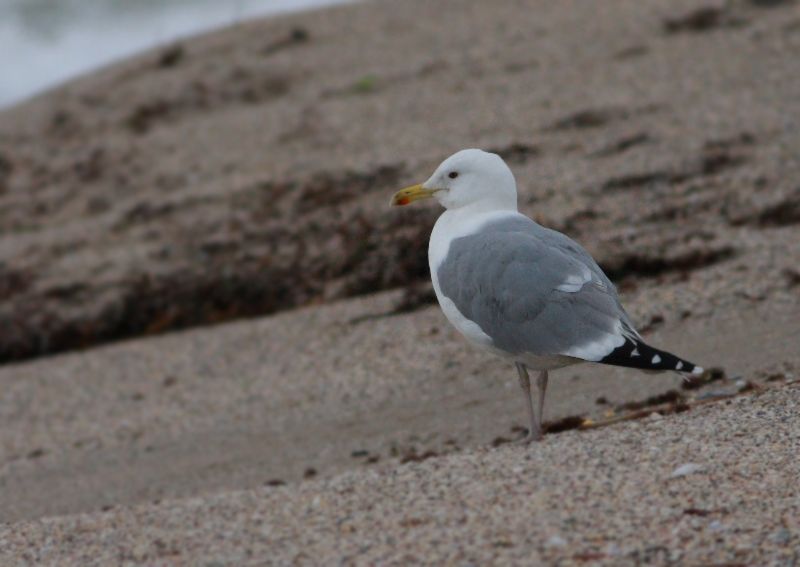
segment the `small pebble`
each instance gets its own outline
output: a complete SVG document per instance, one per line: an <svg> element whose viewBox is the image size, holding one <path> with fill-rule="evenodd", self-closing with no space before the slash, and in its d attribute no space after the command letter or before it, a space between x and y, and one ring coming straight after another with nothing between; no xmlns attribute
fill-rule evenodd
<svg viewBox="0 0 800 567"><path fill-rule="evenodd" d="M783 528L771 534L770 539L775 543L779 545L784 545L788 544L791 540L791 534L788 529Z"/></svg>
<svg viewBox="0 0 800 567"><path fill-rule="evenodd" d="M567 542L561 537L557 535L552 535L547 541L546 545L550 547L562 547L566 546Z"/></svg>
<svg viewBox="0 0 800 567"><path fill-rule="evenodd" d="M703 466L699 464L693 463L686 463L674 469L670 476L672 478L676 478L686 476L697 473L702 472L705 470Z"/></svg>

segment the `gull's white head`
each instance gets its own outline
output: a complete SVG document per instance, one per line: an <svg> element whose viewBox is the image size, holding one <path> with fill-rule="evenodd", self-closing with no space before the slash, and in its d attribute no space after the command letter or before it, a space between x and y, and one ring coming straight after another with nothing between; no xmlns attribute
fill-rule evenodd
<svg viewBox="0 0 800 567"><path fill-rule="evenodd" d="M454 154L441 163L430 178L422 184L411 186L396 193L391 201L393 205L405 205L417 200L434 196L446 209L455 209L477 203L485 203L488 208L517 210L516 183L512 172L500 156L477 149L465 149Z"/></svg>

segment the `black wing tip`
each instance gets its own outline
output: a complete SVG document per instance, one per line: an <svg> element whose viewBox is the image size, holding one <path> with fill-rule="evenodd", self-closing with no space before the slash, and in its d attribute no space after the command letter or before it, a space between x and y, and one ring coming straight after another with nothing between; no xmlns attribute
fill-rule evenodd
<svg viewBox="0 0 800 567"><path fill-rule="evenodd" d="M697 375L702 374L703 368L668 352L654 348L641 341L634 339L626 338L624 343L598 362L605 364L646 370L667 371L674 371L682 373Z"/></svg>

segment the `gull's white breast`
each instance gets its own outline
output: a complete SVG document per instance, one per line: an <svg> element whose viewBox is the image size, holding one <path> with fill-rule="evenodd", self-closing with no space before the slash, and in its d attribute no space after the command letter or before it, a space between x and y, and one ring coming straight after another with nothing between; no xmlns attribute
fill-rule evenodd
<svg viewBox="0 0 800 567"><path fill-rule="evenodd" d="M459 332L476 345L486 348L497 354L507 356L509 355L492 347L492 339L483 331L479 325L465 317L457 308L453 301L442 293L438 278L438 269L446 258L451 242L457 238L477 233L487 223L509 217L519 216L519 212L504 210L500 211L480 212L471 211L466 208L445 211L438 219L433 229L430 240L428 253L430 272L435 293L443 312L449 321Z"/></svg>

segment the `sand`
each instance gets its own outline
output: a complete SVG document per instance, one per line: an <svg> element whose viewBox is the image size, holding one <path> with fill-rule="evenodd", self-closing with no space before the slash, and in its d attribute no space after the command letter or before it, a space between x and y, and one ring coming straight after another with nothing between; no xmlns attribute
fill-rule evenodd
<svg viewBox="0 0 800 567"><path fill-rule="evenodd" d="M98 564L121 563L174 564L237 565L264 564L542 564L795 564L800 558L800 505L795 484L800 471L796 454L800 439L796 426L798 383L671 418L655 418L591 432L562 434L530 451L518 447L482 448L385 470L347 472L333 479L286 487L270 487L96 513L17 523L0 529L5 556L41 564Z"/></svg>
<svg viewBox="0 0 800 567"><path fill-rule="evenodd" d="M800 46L800 13L795 2L611 2L598 9L584 3L426 1L368 3L243 24L121 63L0 113L0 520L0 562L56 564L518 563L792 564L800 561L796 464L800 310L800 102L795 53ZM425 253L436 207L387 208L393 189L426 178L438 161L465 145L493 149L505 156L518 176L523 211L583 242L620 286L625 304L650 341L717 371L715 381L689 391L677 376L586 365L555 373L546 415L556 431L531 448L514 445L525 416L513 369L466 347L431 302ZM584 419L613 421L626 415L637 418L586 431L573 429Z"/></svg>

